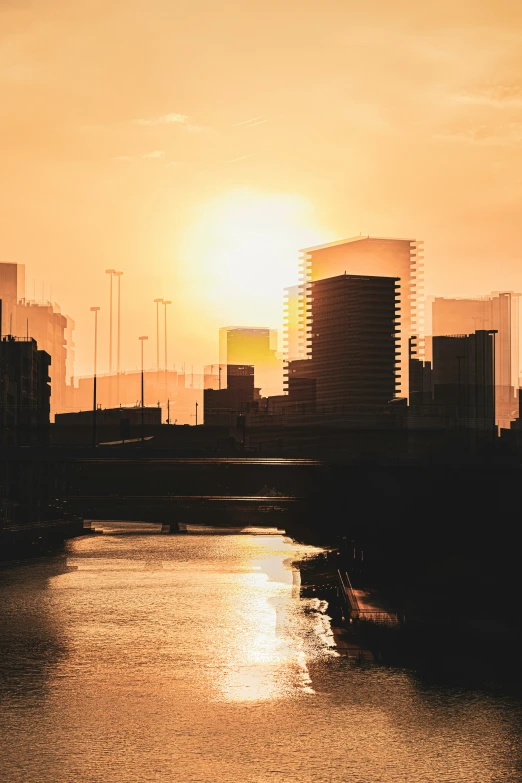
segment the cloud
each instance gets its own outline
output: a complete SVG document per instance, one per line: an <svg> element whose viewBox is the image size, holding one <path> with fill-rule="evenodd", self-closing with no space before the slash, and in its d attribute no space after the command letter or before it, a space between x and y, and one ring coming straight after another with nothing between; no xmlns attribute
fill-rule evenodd
<svg viewBox="0 0 522 783"><path fill-rule="evenodd" d="M183 125L188 123L188 116L178 113L170 113L155 118L145 119L135 119L131 122L136 125L146 126L163 125L179 124Z"/></svg>
<svg viewBox="0 0 522 783"><path fill-rule="evenodd" d="M251 157L256 153L250 153L245 155L234 158L226 161L228 163L232 163L237 162Z"/></svg>
<svg viewBox="0 0 522 783"><path fill-rule="evenodd" d="M165 156L165 152L161 150L155 150L157 151L152 151L143 155L143 159L163 159Z"/></svg>
<svg viewBox="0 0 522 783"><path fill-rule="evenodd" d="M475 145L486 146L499 146L510 147L519 146L522 142L522 122L512 122L499 125L480 124L461 129L457 128L437 134L433 137L437 140L464 143Z"/></svg>
<svg viewBox="0 0 522 783"><path fill-rule="evenodd" d="M210 131L210 128L207 126L192 124L187 124L185 127L187 131L188 132L197 134L198 133L205 133Z"/></svg>
<svg viewBox="0 0 522 783"><path fill-rule="evenodd" d="M260 117L254 117L234 124L230 127L240 127L247 128L254 127L261 124L267 123L268 119Z"/></svg>
<svg viewBox="0 0 522 783"><path fill-rule="evenodd" d="M504 109L515 108L522 108L522 85L516 84L498 84L488 85L467 93L455 96L455 102L469 106L472 105Z"/></svg>

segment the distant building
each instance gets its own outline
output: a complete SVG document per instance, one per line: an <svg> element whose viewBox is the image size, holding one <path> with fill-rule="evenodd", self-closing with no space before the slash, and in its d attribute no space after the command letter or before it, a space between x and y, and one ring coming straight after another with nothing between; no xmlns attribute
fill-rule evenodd
<svg viewBox="0 0 522 783"><path fill-rule="evenodd" d="M449 415L453 415L462 423L475 429L492 429L495 423L495 334L485 330L478 330L472 335L437 336L433 338L433 368L432 372L433 404L446 410Z"/></svg>
<svg viewBox="0 0 522 783"><path fill-rule="evenodd" d="M297 358L306 359L310 352L311 334L310 310L311 284L316 281L341 275L370 276L399 278L398 292L402 307L399 334L399 355L400 363L399 392L406 397L408 393L408 381L409 361L408 338L416 333L418 337L416 356L423 359L423 267L422 242L410 239L395 239L367 237L362 236L305 249L300 252L300 279L297 301L294 305L295 292L287 288L288 309L295 314L294 320L289 319L285 331L286 345L298 346L299 356L288 354L288 359ZM297 336L291 331L296 328Z"/></svg>
<svg viewBox="0 0 522 783"><path fill-rule="evenodd" d="M50 397L49 374L50 356L44 351L38 349L36 341L31 338L15 338L11 336L5 336L0 339L0 444L10 446L44 445L48 442L50 415Z"/></svg>
<svg viewBox="0 0 522 783"><path fill-rule="evenodd" d="M496 405L496 420L500 427L508 428L517 415L517 405L516 390L519 384L520 367L519 344L519 305L520 295L512 292L493 292L492 294L478 298L434 298L432 305L432 336L440 336L462 334L471 334L479 330L496 330L495 347ZM430 347L428 339L427 344L427 354L429 358Z"/></svg>
<svg viewBox="0 0 522 783"><path fill-rule="evenodd" d="M226 365L226 387L220 390L204 389L204 425L237 426L238 417L258 409L259 389L254 388L254 367L250 365Z"/></svg>
<svg viewBox="0 0 522 783"><path fill-rule="evenodd" d="M219 330L219 362L221 369L222 381L221 385L224 389L223 376L227 365L253 365L255 374L255 387L260 388L263 396L281 393L283 373L282 362L277 357L277 331L262 327L224 327Z"/></svg>
<svg viewBox="0 0 522 783"><path fill-rule="evenodd" d="M399 305L398 294L400 282L397 278L355 275L348 274L314 281L310 284L311 326L311 364L309 377L314 377L316 405L318 413L376 412L386 406L396 395L398 382L397 371L399 362L397 358L399 337L397 319Z"/></svg>

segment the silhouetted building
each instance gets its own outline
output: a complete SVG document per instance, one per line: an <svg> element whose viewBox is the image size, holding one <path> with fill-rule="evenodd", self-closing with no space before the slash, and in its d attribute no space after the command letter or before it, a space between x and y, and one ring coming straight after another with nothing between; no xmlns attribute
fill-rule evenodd
<svg viewBox="0 0 522 783"><path fill-rule="evenodd" d="M517 415L517 405L516 392L519 382L520 367L519 350L519 295L512 292L494 292L490 295L478 298L434 298L432 305L432 335L437 336L474 333L478 330L496 330L497 334L495 343L496 407L496 419L499 426L509 428L511 422ZM427 356L430 350L428 339L427 344Z"/></svg>
<svg viewBox="0 0 522 783"><path fill-rule="evenodd" d="M400 285L398 278L350 275L346 274L312 282L310 287L311 319L311 364L309 377L315 377L316 405L318 413L344 413L352 411L370 412L382 409L396 396L398 357L398 292Z"/></svg>
<svg viewBox="0 0 522 783"><path fill-rule="evenodd" d="M244 327L224 327L219 330L219 361L221 369L221 387L224 388L223 378L227 365L253 365L255 374L255 386L261 389L261 393L265 396L281 393L282 389L282 378L283 374L282 363L276 356L277 342L277 331L266 328Z"/></svg>
<svg viewBox="0 0 522 783"><path fill-rule="evenodd" d="M288 330L285 334L288 344L298 345L301 352L299 358L305 358L310 349L311 337L310 307L311 303L311 284L316 281L341 275L371 276L399 278L398 292L402 307L399 337L400 378L399 391L403 396L407 396L409 363L408 340L411 335L417 335L416 357L423 358L423 266L421 242L415 240L366 237L357 237L301 250L299 293L296 313L298 334L293 338Z"/></svg>
<svg viewBox="0 0 522 783"><path fill-rule="evenodd" d="M204 423L207 425L236 426L238 417L254 410L258 410L260 397L259 390L254 387L254 367L250 365L226 365L226 387L220 390L204 389Z"/></svg>
<svg viewBox="0 0 522 783"><path fill-rule="evenodd" d="M0 443L7 446L44 445L48 442L50 415L50 395L49 376L50 356L44 351L38 349L36 341L31 338L17 338L10 336L5 336L0 339Z"/></svg>
<svg viewBox="0 0 522 783"><path fill-rule="evenodd" d="M0 268L0 297L3 301L2 334L10 334L20 337L31 337L35 339L39 349L47 352L51 358L51 417L57 412L67 410L68 404L67 381L74 373L74 346L73 339L74 321L68 317L61 314L58 307L50 302L40 302L30 301L25 298L25 266L12 263L1 263Z"/></svg>
<svg viewBox="0 0 522 783"><path fill-rule="evenodd" d="M433 362L422 363L413 360L410 378L410 397L409 422L414 427L429 419L436 427L450 429L458 428L479 431L493 431L495 427L495 331L477 330L473 335L433 336L432 344Z"/></svg>

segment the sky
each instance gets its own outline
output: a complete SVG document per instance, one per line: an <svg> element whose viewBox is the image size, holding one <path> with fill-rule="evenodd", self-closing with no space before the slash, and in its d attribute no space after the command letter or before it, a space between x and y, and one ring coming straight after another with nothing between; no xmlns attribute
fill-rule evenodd
<svg viewBox="0 0 522 783"><path fill-rule="evenodd" d="M155 362L155 297L169 298L169 362L210 363L217 361L219 326L242 325L281 327L283 287L297 282L297 249L358 234L423 239L427 295L477 296L493 290L522 290L522 222L520 214L522 171L522 6L519 0L422 0L320 0L81 0L0 0L0 212L0 260L26 263L29 297L51 296L76 323L77 375L92 371L92 305L100 306L100 369L106 369L108 354L109 268L122 269L122 364L130 369L139 365L139 335L149 334L147 362Z"/></svg>

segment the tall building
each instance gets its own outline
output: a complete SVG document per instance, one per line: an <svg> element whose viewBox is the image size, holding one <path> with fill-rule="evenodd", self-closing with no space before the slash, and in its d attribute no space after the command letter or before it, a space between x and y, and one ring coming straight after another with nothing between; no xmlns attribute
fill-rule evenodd
<svg viewBox="0 0 522 783"><path fill-rule="evenodd" d="M31 338L16 338L12 336L2 336L0 340L0 444L10 446L35 445L43 445L48 441L50 414L50 398L49 373L50 357L46 352L38 349L36 341Z"/></svg>
<svg viewBox="0 0 522 783"><path fill-rule="evenodd" d="M227 365L254 365L255 387L260 389L263 396L268 396L278 394L282 391L282 362L276 357L277 345L277 332L268 328L246 327L224 327L219 330L219 362L221 370L222 389Z"/></svg>
<svg viewBox="0 0 522 783"><path fill-rule="evenodd" d="M305 341L305 318L304 305L301 301L300 294L300 286L296 285L285 288L284 292L283 319L283 357L285 362L301 359L306 354Z"/></svg>
<svg viewBox="0 0 522 783"><path fill-rule="evenodd" d="M0 263L0 300L2 300L2 315L0 321L0 335L14 334L17 303L25 297L25 266L14 263Z"/></svg>
<svg viewBox="0 0 522 783"><path fill-rule="evenodd" d="M493 429L495 421L495 333L487 330L478 330L474 333L467 335L439 336L433 337L433 363L432 376L433 402L434 406L446 411L447 415L456 418L466 426L476 429Z"/></svg>
<svg viewBox="0 0 522 783"><path fill-rule="evenodd" d="M423 358L423 267L422 242L410 239L399 239L364 237L357 237L304 249L300 253L300 276L297 307L297 336L291 340L290 330L285 331L288 344L297 342L301 352L297 358L305 359L310 349L311 335L310 311L311 283L341 274L399 278L398 292L402 307L399 337L400 359L400 379L399 392L406 397L408 393L409 337L414 334L418 336L416 355Z"/></svg>
<svg viewBox="0 0 522 783"><path fill-rule="evenodd" d="M2 334L9 334L17 337L34 338L40 350L46 351L51 357L50 375L51 379L51 415L67 410L67 382L74 374L74 344L73 339L74 321L66 316L62 315L58 306L49 302L36 302L25 299L25 266L13 263L0 263L0 298L3 302L2 315Z"/></svg>
<svg viewBox="0 0 522 783"><path fill-rule="evenodd" d="M434 298L432 305L432 336L442 336L473 333L479 330L493 330L497 332L495 340L496 419L499 426L509 428L511 422L518 414L516 393L519 383L520 368L519 343L519 303L520 295L512 292L493 292L492 294L478 298ZM426 347L429 354L429 339Z"/></svg>
<svg viewBox="0 0 522 783"><path fill-rule="evenodd" d="M351 275L346 274L311 282L309 300L311 307L311 368L315 383L317 412L323 413L372 412L381 409L395 397L397 388L398 350L399 335L397 317L399 307L398 296L400 284L399 278Z"/></svg>

